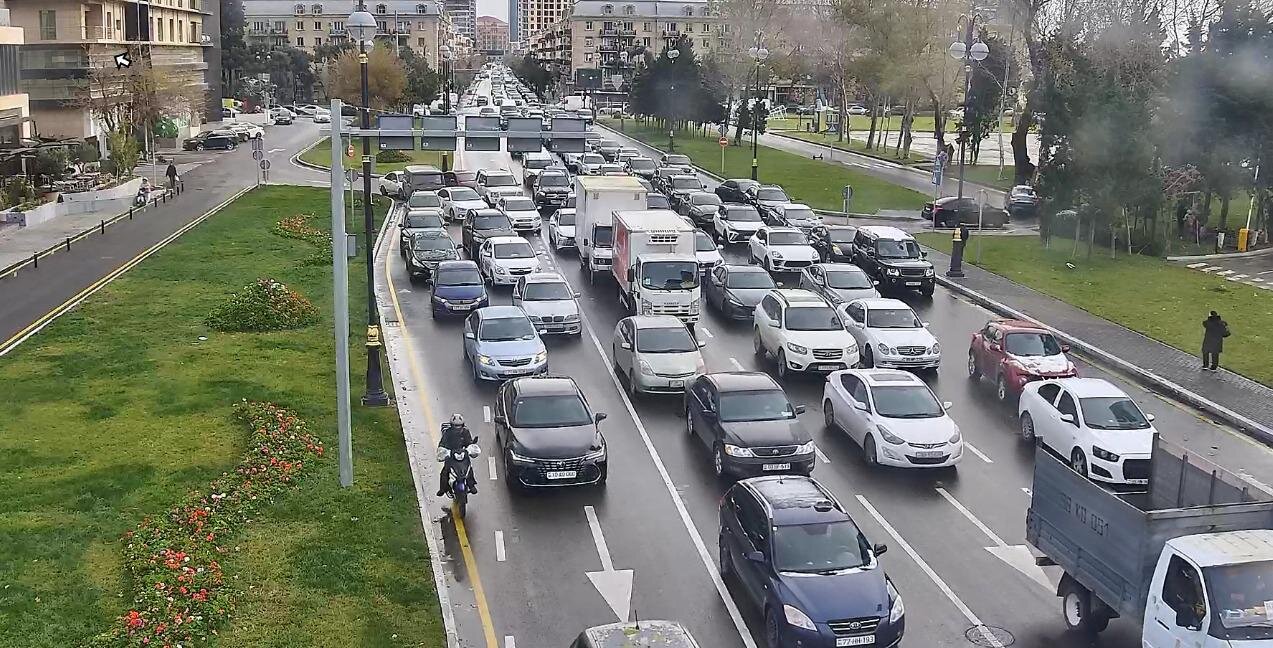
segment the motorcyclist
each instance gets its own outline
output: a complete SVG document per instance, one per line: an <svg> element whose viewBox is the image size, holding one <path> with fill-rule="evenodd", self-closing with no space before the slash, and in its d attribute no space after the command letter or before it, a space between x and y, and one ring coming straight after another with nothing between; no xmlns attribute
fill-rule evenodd
<svg viewBox="0 0 1273 648"><path fill-rule="evenodd" d="M470 430L466 427L463 416L457 413L452 416L450 421L442 426L439 448L445 448L449 453L468 446L476 442ZM440 472L440 484L437 496L444 496L450 489L450 477L451 467L449 459L442 462L443 466ZM477 494L476 478L471 470L467 481L468 493Z"/></svg>

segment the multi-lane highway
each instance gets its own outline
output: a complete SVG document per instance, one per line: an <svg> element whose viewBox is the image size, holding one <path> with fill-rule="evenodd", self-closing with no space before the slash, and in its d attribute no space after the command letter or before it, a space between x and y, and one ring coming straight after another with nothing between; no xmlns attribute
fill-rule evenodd
<svg viewBox="0 0 1273 648"><path fill-rule="evenodd" d="M609 414L601 425L610 449L610 473L607 487L510 493L493 463L479 462L480 487L463 525L465 559L483 586L477 594L455 597L478 612L459 615L464 645L547 647L568 645L581 629L625 617L681 620L705 648L763 645L759 611L740 604L717 573L717 503L727 484L714 478L706 451L686 436L677 396L629 399L611 370L610 343L615 322L625 316L609 279L588 285L571 251L554 255L540 236L530 237L546 269L559 270L578 292L586 330L579 339L548 339L550 372L575 377L594 409ZM970 337L992 314L940 288L933 298L906 297L944 347L945 360L938 373L924 377L952 411L970 451L956 471L874 470L866 467L856 446L839 433L823 429L821 413L822 378L806 376L783 383L791 401L808 407L802 418L821 450L813 475L838 495L871 541L890 546L881 561L904 597L907 613L906 646L1086 646L1090 641L1065 632L1053 586L1060 574L1036 569L1024 541L1024 517L1030 498L1033 450L1018 439L1015 413L996 403L990 386L969 381L964 359ZM394 236L385 236L378 261L383 306L399 336L410 342L394 353L411 352L414 370L403 375L395 362L395 383L420 393L432 416L408 423L416 427L458 411L471 423L488 455L494 446L489 414L496 388L471 382L461 351L460 320L431 319L427 290L408 281ZM1273 481L1273 452L1084 359L1076 358L1081 375L1111 379L1157 416L1156 425L1166 439L1231 469L1249 474L1254 486ZM750 324L725 321L709 309L698 327L709 371L774 370L771 362L753 355ZM1139 645L1138 620L1116 620L1100 638L1102 647L1129 648ZM463 168L521 168L505 153L460 153L456 163ZM725 251L728 263L747 263L741 244ZM496 288L491 303L510 304L509 290ZM431 496L436 473L417 475ZM624 592L628 574L631 569L630 611ZM417 428L408 438L430 439Z"/></svg>

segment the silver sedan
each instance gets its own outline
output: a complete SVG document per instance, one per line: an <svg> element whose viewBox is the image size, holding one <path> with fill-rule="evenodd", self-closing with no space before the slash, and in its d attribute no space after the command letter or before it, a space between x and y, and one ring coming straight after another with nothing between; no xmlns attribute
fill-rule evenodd
<svg viewBox="0 0 1273 648"><path fill-rule="evenodd" d="M612 344L612 355L616 370L627 382L628 391L633 395L650 392L683 393L686 384L705 372L705 363L700 350L706 343L694 339L681 321L673 316L633 316L621 319L615 327Z"/></svg>

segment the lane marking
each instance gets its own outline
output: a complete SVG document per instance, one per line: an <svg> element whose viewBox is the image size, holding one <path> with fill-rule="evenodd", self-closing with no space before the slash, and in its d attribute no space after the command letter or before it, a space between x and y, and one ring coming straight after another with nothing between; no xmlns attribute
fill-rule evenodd
<svg viewBox="0 0 1273 648"><path fill-rule="evenodd" d="M942 487L936 487L936 492L959 511L966 518L981 530L996 545L1000 547L1004 547L1008 546L1006 542L981 521L969 510L951 495Z"/></svg>
<svg viewBox="0 0 1273 648"><path fill-rule="evenodd" d="M593 506L585 505L584 510L590 529L591 534L599 556L603 571L614 571L613 561Z"/></svg>
<svg viewBox="0 0 1273 648"><path fill-rule="evenodd" d="M704 335L706 337L710 339L714 337L712 333L705 327L699 326L697 330L701 331Z"/></svg>
<svg viewBox="0 0 1273 648"><path fill-rule="evenodd" d="M972 625L979 628L983 638L988 645L997 648L1005 648L1002 642L985 628L983 623L948 585L919 554L871 504L863 495L855 495L859 502L869 513L901 547Z"/></svg>
<svg viewBox="0 0 1273 648"><path fill-rule="evenodd" d="M1234 274L1234 271L1230 270L1224 270L1215 274L1218 276L1225 276Z"/></svg>
<svg viewBox="0 0 1273 648"><path fill-rule="evenodd" d="M1273 273L1273 270L1266 270L1268 271L1263 271L1256 273L1259 275L1263 275Z"/></svg>
<svg viewBox="0 0 1273 648"><path fill-rule="evenodd" d="M506 635L504 638L504 648L516 648L514 636L510 635Z"/></svg>
<svg viewBox="0 0 1273 648"><path fill-rule="evenodd" d="M506 552L503 531L498 530L494 532L496 557L497 562L506 562Z"/></svg>
<svg viewBox="0 0 1273 648"><path fill-rule="evenodd" d="M1266 281L1263 278L1259 277L1254 277L1250 280L1253 282L1262 282Z"/></svg>
<svg viewBox="0 0 1273 648"><path fill-rule="evenodd" d="M485 423L492 423L492 415L490 406L483 406L483 418Z"/></svg>
<svg viewBox="0 0 1273 648"><path fill-rule="evenodd" d="M993 463L995 462L972 444L965 440L964 444L966 448L967 448L980 459L987 463Z"/></svg>
<svg viewBox="0 0 1273 648"><path fill-rule="evenodd" d="M745 370L739 361L735 357L730 357L729 360L734 367L737 371L745 371Z"/></svg>
<svg viewBox="0 0 1273 648"><path fill-rule="evenodd" d="M832 462L830 460L817 445L815 442L815 453L818 459L819 460L824 463L829 464Z"/></svg>
<svg viewBox="0 0 1273 648"><path fill-rule="evenodd" d="M489 477L490 481L495 481L498 479L497 468L497 462L495 456L488 456L487 458Z"/></svg>
<svg viewBox="0 0 1273 648"><path fill-rule="evenodd" d="M1209 266L1199 269L1205 273L1210 273L1223 268L1220 266Z"/></svg>
<svg viewBox="0 0 1273 648"><path fill-rule="evenodd" d="M1204 262L1198 262L1196 263L1189 264L1185 267L1192 269L1196 269L1209 265L1208 263Z"/></svg>

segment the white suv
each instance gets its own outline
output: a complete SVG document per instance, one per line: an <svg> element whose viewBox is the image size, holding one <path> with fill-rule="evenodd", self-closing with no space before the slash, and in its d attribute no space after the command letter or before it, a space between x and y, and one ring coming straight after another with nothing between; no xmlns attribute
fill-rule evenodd
<svg viewBox="0 0 1273 648"><path fill-rule="evenodd" d="M521 183L510 171L502 169L494 170L480 169L476 177L476 191L491 207L495 207L500 197L507 196L522 196Z"/></svg>
<svg viewBox="0 0 1273 648"><path fill-rule="evenodd" d="M823 400L824 424L828 430L841 429L860 445L867 465L940 468L953 466L961 460L963 453L963 442L959 428L946 413L952 404L939 402L932 390L912 373L894 370L863 369L835 372L829 376L824 387Z"/></svg>
<svg viewBox="0 0 1273 648"><path fill-rule="evenodd" d="M927 323L921 321L911 308L900 300L884 298L865 298L851 301L841 306L840 311L850 331L861 347L862 365L866 367L882 367L937 370L941 359L941 345L929 331Z"/></svg>
<svg viewBox="0 0 1273 648"><path fill-rule="evenodd" d="M1152 424L1153 416L1145 413L1119 388L1105 380L1093 378L1064 378L1030 382L1023 388L1018 406L1022 439L1029 441L1036 440L1064 457L1076 472L1093 480L1121 484L1147 484L1156 431Z"/></svg>
<svg viewBox="0 0 1273 648"><path fill-rule="evenodd" d="M858 346L853 337L845 328L835 309L815 294L803 290L771 290L760 302L753 314L753 344L756 355L762 358L769 354L776 359L779 377L784 378L791 372L828 372L855 367L859 361Z"/></svg>
<svg viewBox="0 0 1273 648"><path fill-rule="evenodd" d="M542 271L539 260L530 244L519 236L499 236L490 238L482 242L478 255L479 270L489 285L515 285L522 277Z"/></svg>
<svg viewBox="0 0 1273 648"><path fill-rule="evenodd" d="M751 262L760 264L771 272L797 272L819 261L818 252L809 244L805 234L798 229L789 227L764 227L757 231L748 241Z"/></svg>

